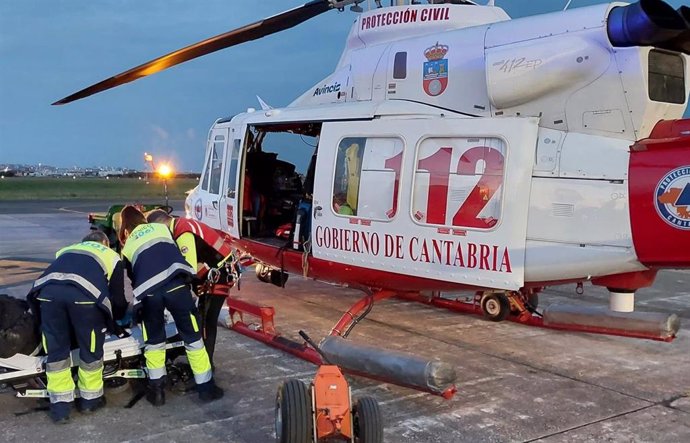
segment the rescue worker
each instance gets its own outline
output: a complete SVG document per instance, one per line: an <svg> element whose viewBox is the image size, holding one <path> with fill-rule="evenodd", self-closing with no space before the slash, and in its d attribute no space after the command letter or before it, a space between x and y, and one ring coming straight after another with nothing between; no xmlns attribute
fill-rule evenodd
<svg viewBox="0 0 690 443"><path fill-rule="evenodd" d="M142 212L132 206L125 206L121 212L121 226L119 234L126 269L132 281L133 288L135 319L141 317L142 331L146 346L144 354L149 378L146 395L147 400L156 407L165 404L166 365L166 339L164 309L168 310L174 319L176 327L184 342L187 357L193 373L200 399L205 402L220 399L223 395L223 390L215 385L209 358L200 333L198 312L194 302L190 286L190 282L194 272L176 246L168 228L160 224L148 224Z"/></svg>
<svg viewBox="0 0 690 443"><path fill-rule="evenodd" d="M196 270L197 294L199 298L199 309L201 316L201 328L205 346L212 364L217 334L217 323L220 312L230 289L234 284L232 256L232 247L229 239L211 227L203 223L184 218L175 218L159 208L146 215L149 223L161 223L168 227L182 254L190 265ZM210 282L207 277L211 269L213 269Z"/></svg>
<svg viewBox="0 0 690 443"><path fill-rule="evenodd" d="M81 243L65 247L56 253L56 259L35 282L28 296L33 311L39 318L41 327L43 348L47 354L46 368L47 388L50 400L50 416L55 423L64 423L68 421L75 398L75 385L71 368L71 336L75 336L79 349L78 388L81 397L77 403L78 411L85 413L92 412L104 406L103 387L103 346L106 331L115 331L117 327L114 322L125 315L128 305L125 298L123 265L118 254L109 248L108 238L102 231L95 231L84 237Z"/></svg>

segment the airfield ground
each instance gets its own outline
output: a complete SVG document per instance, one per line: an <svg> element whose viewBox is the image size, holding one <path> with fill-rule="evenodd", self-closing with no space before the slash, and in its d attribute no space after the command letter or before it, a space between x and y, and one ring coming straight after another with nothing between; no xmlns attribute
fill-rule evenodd
<svg viewBox="0 0 690 443"><path fill-rule="evenodd" d="M111 177L107 178L101 177L4 177L0 178L0 201L4 203L9 201L42 200L59 200L108 199L116 201L122 201L146 199L154 199L161 203L164 199L164 185L163 180L157 177L148 177L143 174L141 178ZM180 178L167 179L169 199L183 199L186 191L199 184L196 178Z"/></svg>
<svg viewBox="0 0 690 443"><path fill-rule="evenodd" d="M441 359L457 366L459 392L452 401L361 378L350 378L354 396L372 395L380 402L386 421L385 442L470 442L537 441L690 442L690 334L684 328L673 344L531 328L511 323L493 323L477 318L392 299L377 305L367 319L355 328L351 339ZM216 354L218 383L227 391L223 400L202 405L194 395L169 394L166 406L154 409L144 399L130 409L123 408L133 393L108 394L108 408L88 417L75 413L70 425L54 426L44 411L36 411L37 401L15 399L10 392L2 392L0 412L1 442L71 441L118 442L126 441L182 441L273 442L274 398L279 382L292 376L309 382L315 372L314 366L225 329L220 330ZM68 202L0 202L0 292L23 297L34 279L59 247L79 239L87 229L85 211L106 210L109 203L96 201ZM292 277L284 290L258 282L250 272L245 275L238 297L277 307L277 326L290 337L302 328L315 337L325 335L344 310L361 295L354 291ZM638 292L637 309L678 313L686 329L690 324L690 271L662 271L654 287ZM606 303L606 292L586 285L584 297L575 296L574 285L552 288L542 295L541 302Z"/></svg>

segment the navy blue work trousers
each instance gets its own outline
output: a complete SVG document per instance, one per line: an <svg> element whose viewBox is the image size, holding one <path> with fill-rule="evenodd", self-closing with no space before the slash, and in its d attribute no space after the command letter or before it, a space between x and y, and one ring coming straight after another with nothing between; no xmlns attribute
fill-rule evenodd
<svg viewBox="0 0 690 443"><path fill-rule="evenodd" d="M38 299L40 303L41 319L41 329L47 354L47 364L68 359L72 346L72 337L74 337L79 348L79 357L81 362L88 364L102 359L105 334L107 327L107 320L105 312L97 306L94 297L71 285L54 284L45 286L41 290Z"/></svg>
<svg viewBox="0 0 690 443"><path fill-rule="evenodd" d="M147 295L142 298L141 314L147 335L145 338L146 344L158 344L166 342L164 310L167 309L173 317L176 327L183 341L187 344L196 342L201 339L201 333L199 329L199 313L194 301L190 285L182 279L175 280Z"/></svg>

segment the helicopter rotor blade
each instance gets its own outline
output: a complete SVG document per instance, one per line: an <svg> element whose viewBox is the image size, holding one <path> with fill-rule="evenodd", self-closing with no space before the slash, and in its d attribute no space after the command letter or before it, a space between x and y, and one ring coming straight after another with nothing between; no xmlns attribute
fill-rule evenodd
<svg viewBox="0 0 690 443"><path fill-rule="evenodd" d="M300 6L230 31L204 40L155 59L90 86L51 104L56 105L66 104L156 73L185 62L223 49L273 34L293 27L333 8L333 4L328 0L315 0Z"/></svg>

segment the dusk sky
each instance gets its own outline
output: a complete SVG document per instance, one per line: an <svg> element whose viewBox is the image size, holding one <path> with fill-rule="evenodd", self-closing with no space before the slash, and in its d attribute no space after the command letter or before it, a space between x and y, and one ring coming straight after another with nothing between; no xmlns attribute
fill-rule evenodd
<svg viewBox="0 0 690 443"><path fill-rule="evenodd" d="M302 4L300 0L146 0L1 0L0 5L0 163L42 163L57 166L120 166L143 169L143 151L151 152L159 158L170 158L179 170L200 171L208 128L218 118L232 115L258 105L256 94L275 107L284 106L331 72L338 60L355 13L332 11L282 33L206 56L163 72L65 106L49 106L52 102L94 83L173 50ZM503 7L512 18L563 9L566 0L496 0L497 5ZM573 0L571 8L603 2L595 0ZM687 1L671 0L676 8Z"/></svg>

